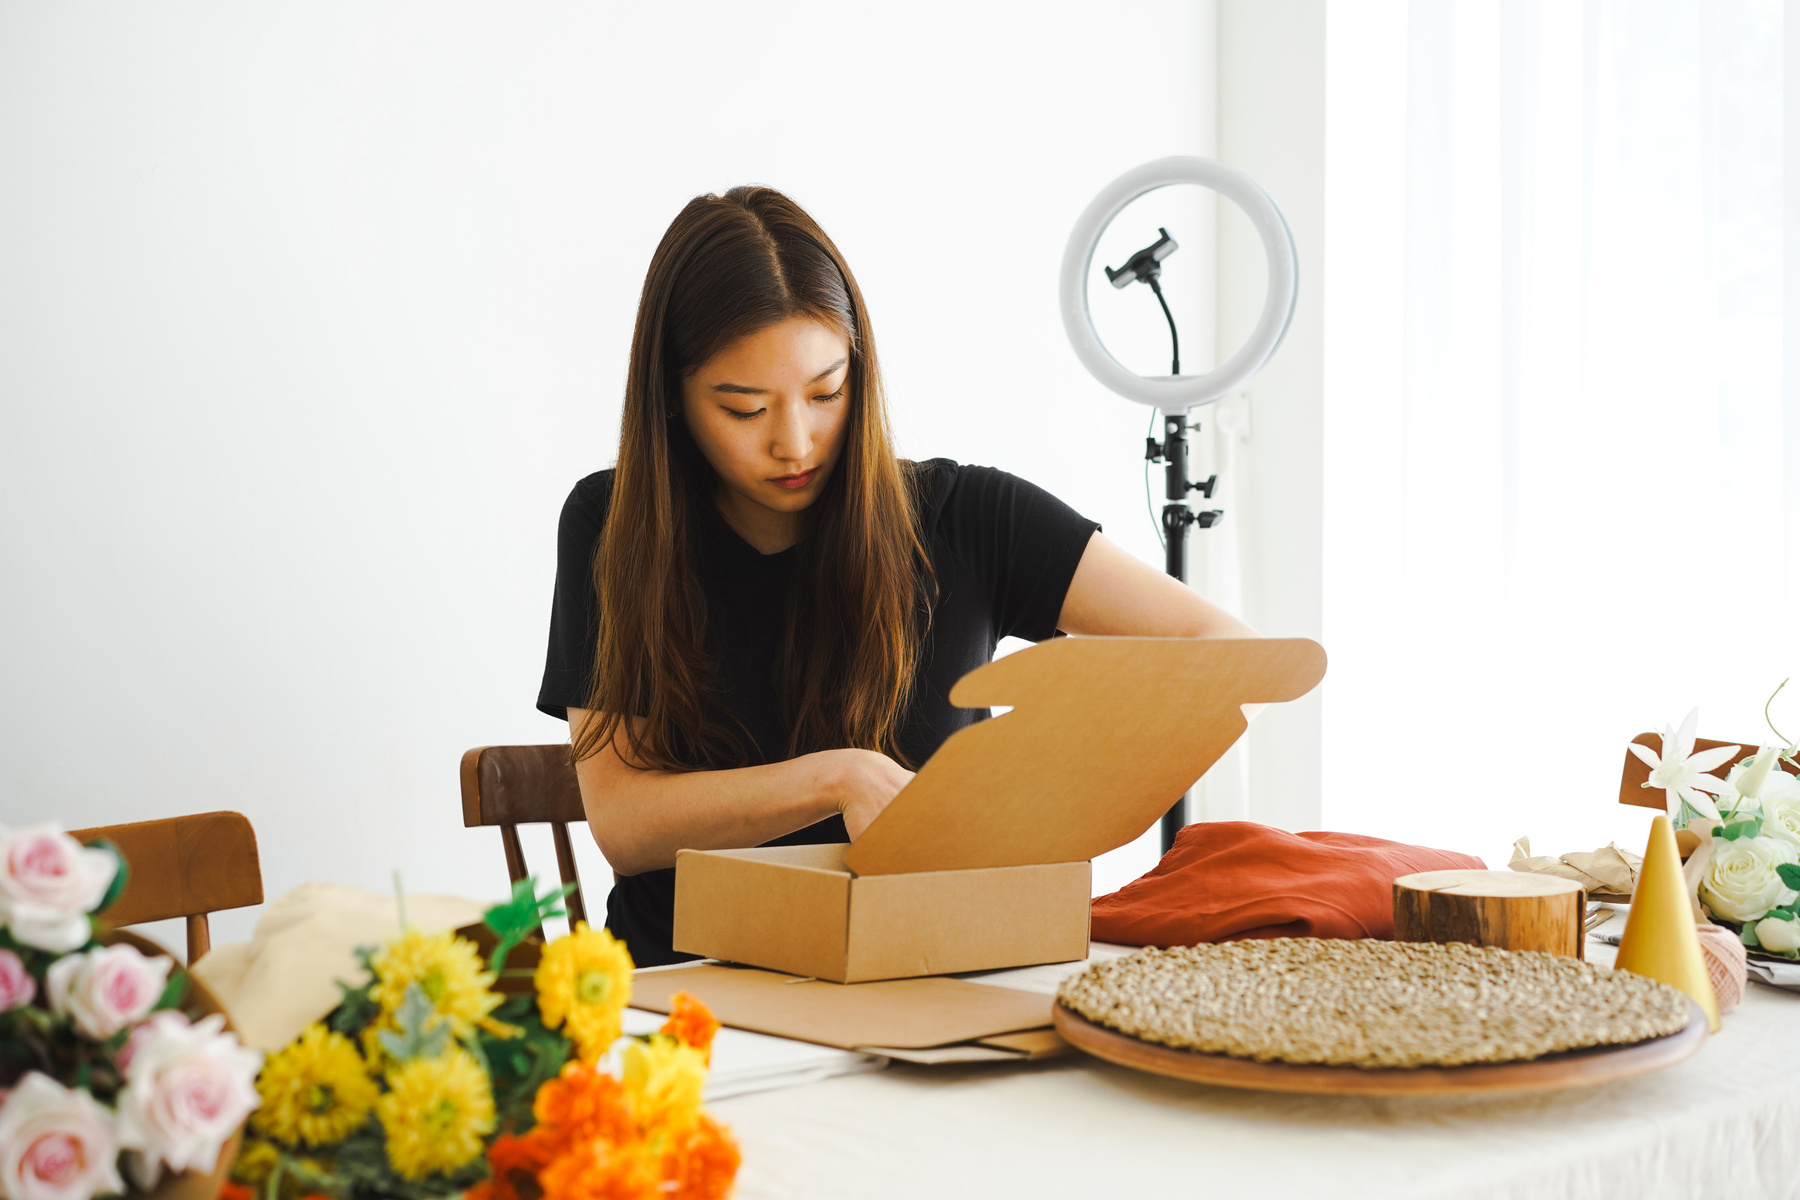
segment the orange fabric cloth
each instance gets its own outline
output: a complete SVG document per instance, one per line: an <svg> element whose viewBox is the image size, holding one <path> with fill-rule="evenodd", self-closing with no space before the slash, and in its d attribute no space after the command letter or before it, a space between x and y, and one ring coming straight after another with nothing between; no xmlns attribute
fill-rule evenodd
<svg viewBox="0 0 1800 1200"><path fill-rule="evenodd" d="M1098 941L1129 945L1181 946L1243 938L1303 937L1392 939L1392 881L1400 875L1439 869L1483 869L1485 864L1475 856L1414 846L1353 834L1321 831L1296 834L1251 822L1209 822L1186 826L1156 868L1120 890L1093 901L1092 937Z"/></svg>

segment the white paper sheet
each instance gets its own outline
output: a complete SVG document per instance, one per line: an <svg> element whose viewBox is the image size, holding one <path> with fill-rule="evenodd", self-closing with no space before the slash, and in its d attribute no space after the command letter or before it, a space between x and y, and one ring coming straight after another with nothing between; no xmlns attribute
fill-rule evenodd
<svg viewBox="0 0 1800 1200"><path fill-rule="evenodd" d="M804 1085L832 1077L881 1070L888 1061L880 1056L816 1045L727 1027L719 1030L712 1046L712 1063L704 1096L708 1103L749 1093ZM623 1031L628 1035L654 1033L666 1019L664 1015L637 1009L626 1009Z"/></svg>

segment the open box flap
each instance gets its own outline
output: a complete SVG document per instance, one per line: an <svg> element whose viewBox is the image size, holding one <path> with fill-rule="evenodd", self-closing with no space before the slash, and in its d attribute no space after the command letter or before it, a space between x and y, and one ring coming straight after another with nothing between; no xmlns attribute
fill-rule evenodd
<svg viewBox="0 0 1800 1200"><path fill-rule="evenodd" d="M1248 726L1241 705L1295 700L1315 687L1325 673L1325 651L1309 639L1081 638L1057 638L972 670L952 690L950 700L961 707L1012 705L1012 711L952 735L846 853L844 863L860 876L1087 861L1140 836L1234 744Z"/></svg>

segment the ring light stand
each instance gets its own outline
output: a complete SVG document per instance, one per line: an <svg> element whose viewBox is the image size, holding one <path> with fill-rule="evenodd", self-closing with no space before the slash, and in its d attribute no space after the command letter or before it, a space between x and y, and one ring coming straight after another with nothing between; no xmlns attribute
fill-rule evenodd
<svg viewBox="0 0 1800 1200"><path fill-rule="evenodd" d="M1191 410L1237 392L1262 368L1280 344L1291 320L1297 296L1297 258L1290 231L1279 209L1264 190L1244 173L1205 158L1178 156L1156 160L1128 171L1102 190L1079 217L1065 250L1060 277L1060 307L1065 330L1078 359L1095 378L1120 396L1159 410L1164 437L1147 439L1146 459L1165 464L1165 503L1161 512L1168 575L1186 582L1186 536L1189 526L1212 527L1223 514L1218 510L1196 512L1187 504L1190 490L1211 499L1217 476L1198 483L1188 480L1187 433L1199 427L1187 421ZM1236 353L1209 373L1180 375L1177 334L1158 280L1163 262L1177 247L1164 229L1156 243L1136 253L1120 269L1107 268L1108 280L1120 289L1137 280L1150 285L1168 318L1174 346L1170 375L1146 377L1126 369L1105 349L1094 327L1086 293L1095 248L1114 218L1132 202L1155 189L1178 184L1194 184L1210 188L1240 206L1262 238L1267 264L1267 293L1257 326ZM1185 795L1161 820L1161 845L1166 854L1186 819Z"/></svg>

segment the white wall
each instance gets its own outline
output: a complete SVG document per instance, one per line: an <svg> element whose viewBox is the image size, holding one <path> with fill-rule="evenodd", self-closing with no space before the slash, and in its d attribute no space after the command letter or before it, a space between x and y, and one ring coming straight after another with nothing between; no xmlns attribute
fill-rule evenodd
<svg viewBox="0 0 1800 1200"><path fill-rule="evenodd" d="M1246 619L1266 635L1323 637L1321 560L1325 514L1324 486L1325 22L1325 0L1221 0L1218 13L1219 69L1218 157L1254 177L1284 212L1298 253L1299 292L1293 320L1281 347L1235 402L1226 402L1199 418L1234 425L1240 476L1235 483L1237 533ZM1299 701L1264 710L1249 734L1248 817L1293 830L1319 827L1321 690ZM1261 314L1267 277L1261 240L1235 207L1223 206L1219 226L1219 348L1226 355L1241 345Z"/></svg>
<svg viewBox="0 0 1800 1200"><path fill-rule="evenodd" d="M1063 238L1088 197L1121 170L1157 155L1212 152L1212 4L1145 0L1128 6L1050 4L746 5L85 4L0 7L0 681L0 821L86 825L232 807L256 822L270 895L315 877L383 889L397 867L413 890L497 895L505 883L497 833L461 829L454 766L470 745L561 740L565 726L535 713L560 502L575 478L611 462L632 312L651 247L693 193L756 180L788 189L833 232L872 301L904 452L996 464L1047 485L1144 558L1160 561L1142 498L1143 410L1112 398L1082 372L1063 342L1053 290ZM1155 360L1162 326L1129 306L1101 313L1128 362ZM1199 237L1175 299L1198 328L1211 325ZM1102 865L1102 886L1115 886L1149 865L1143 845ZM1251 613L1274 631L1310 632L1304 606ZM1141 213L1145 243L1158 223L1202 222L1198 205ZM254 913L219 918L216 939L245 936Z"/></svg>

